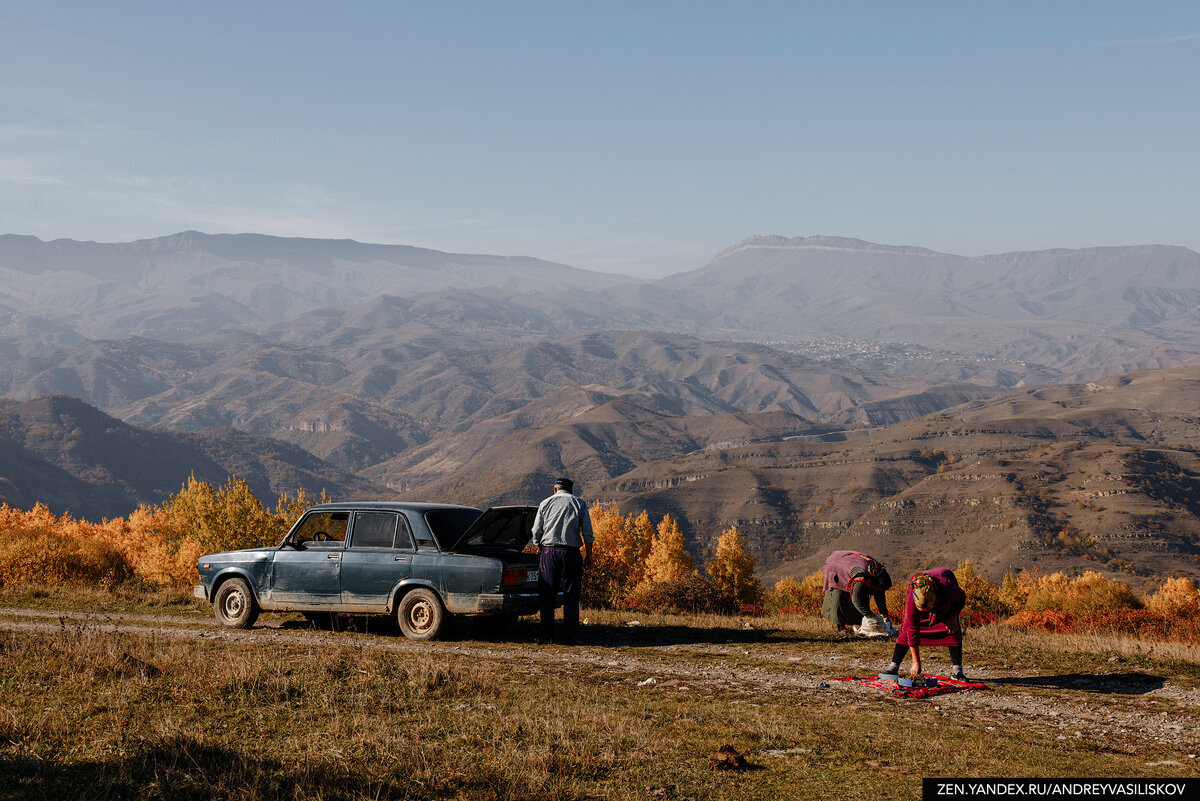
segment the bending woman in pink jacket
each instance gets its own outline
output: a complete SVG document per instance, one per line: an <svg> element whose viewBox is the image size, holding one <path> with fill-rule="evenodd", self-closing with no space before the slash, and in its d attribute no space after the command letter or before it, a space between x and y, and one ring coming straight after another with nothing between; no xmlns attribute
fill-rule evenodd
<svg viewBox="0 0 1200 801"><path fill-rule="evenodd" d="M952 666L951 678L962 681L966 680L962 665L962 632L959 616L965 605L965 594L958 584L953 572L945 567L915 573L910 579L906 599L904 617L887 673L896 673L910 647L914 656L910 673L915 676L922 673L921 647L948 647Z"/></svg>

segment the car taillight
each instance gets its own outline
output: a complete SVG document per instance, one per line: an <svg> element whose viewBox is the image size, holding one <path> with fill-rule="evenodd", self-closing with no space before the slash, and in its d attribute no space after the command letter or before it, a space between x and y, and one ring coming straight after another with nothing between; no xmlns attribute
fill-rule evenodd
<svg viewBox="0 0 1200 801"><path fill-rule="evenodd" d="M526 584L528 577L527 568L510 568L504 570L501 583L502 587Z"/></svg>

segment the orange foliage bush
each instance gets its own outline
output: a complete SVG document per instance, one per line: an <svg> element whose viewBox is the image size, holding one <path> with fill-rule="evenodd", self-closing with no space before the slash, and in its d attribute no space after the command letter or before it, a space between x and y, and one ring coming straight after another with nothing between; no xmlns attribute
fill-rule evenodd
<svg viewBox="0 0 1200 801"><path fill-rule="evenodd" d="M56 517L43 503L26 512L0 503L0 582L75 586L90 585L111 588L134 577L157 587L197 582L196 562L202 554L277 541L310 502L302 491L296 496L283 495L272 513L263 508L244 482L235 478L217 489L193 477L160 507L141 506L127 517L93 523L75 519L69 512Z"/></svg>
<svg viewBox="0 0 1200 801"><path fill-rule="evenodd" d="M1075 614L1053 609L1040 611L1022 610L1008 620L1005 624L1027 629L1056 633L1120 635L1144 639L1193 643L1200 642L1200 621L1193 618L1180 618L1162 614L1146 609L1117 608L1082 614Z"/></svg>
<svg viewBox="0 0 1200 801"><path fill-rule="evenodd" d="M36 583L46 585L95 586L111 589L132 577L134 571L118 550L99 540L44 533L23 532L0 540L0 584Z"/></svg>
<svg viewBox="0 0 1200 801"><path fill-rule="evenodd" d="M793 578L785 578L776 583L766 599L766 605L769 611L781 614L795 614L809 616L814 616L820 613L823 599L824 571L820 569L798 581Z"/></svg>
<svg viewBox="0 0 1200 801"><path fill-rule="evenodd" d="M1200 589L1191 579L1180 577L1167 579L1157 592L1146 599L1145 605L1148 610L1167 617L1184 618L1200 617Z"/></svg>
<svg viewBox="0 0 1200 801"><path fill-rule="evenodd" d="M1066 613L1055 609L1041 611L1023 610L1012 617L1009 622L1022 628L1058 633L1068 631L1072 623L1072 617Z"/></svg>
<svg viewBox="0 0 1200 801"><path fill-rule="evenodd" d="M1077 615L1085 615L1117 609L1140 609L1143 605L1129 586L1123 583L1109 579L1094 571L1086 571L1081 575L1073 579L1062 573L1036 576L1034 585L1029 593L1025 603L1026 609L1034 611L1058 610Z"/></svg>
<svg viewBox="0 0 1200 801"><path fill-rule="evenodd" d="M673 580L646 582L639 585L631 592L626 602L626 608L640 611L666 613L717 613L730 614L738 611L739 607L735 600L725 593L711 577L695 572L687 576Z"/></svg>
<svg viewBox="0 0 1200 801"><path fill-rule="evenodd" d="M1017 609L1007 603L1001 592L1001 586L988 581L977 574L969 560L958 564L954 571L957 580L967 597L964 613L980 618L987 617L1009 616Z"/></svg>

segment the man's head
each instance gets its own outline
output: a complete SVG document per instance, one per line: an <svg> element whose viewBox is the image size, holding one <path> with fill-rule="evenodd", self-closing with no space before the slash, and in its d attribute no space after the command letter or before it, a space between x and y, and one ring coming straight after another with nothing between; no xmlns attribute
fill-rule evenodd
<svg viewBox="0 0 1200 801"><path fill-rule="evenodd" d="M570 494L573 490L573 482L570 478L561 477L556 479L554 485L555 491L564 491Z"/></svg>

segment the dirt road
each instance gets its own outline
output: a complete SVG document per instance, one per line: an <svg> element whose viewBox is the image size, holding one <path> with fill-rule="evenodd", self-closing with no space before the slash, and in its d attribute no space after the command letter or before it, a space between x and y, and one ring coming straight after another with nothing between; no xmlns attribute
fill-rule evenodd
<svg viewBox="0 0 1200 801"><path fill-rule="evenodd" d="M977 669L971 677L988 685L986 690L945 695L923 700L897 699L865 686L836 680L847 675L868 676L878 672L880 659L867 660L861 648L850 654L803 636L776 637L763 630L695 630L689 634L676 627L665 633L628 622L588 629L587 644L573 648L533 646L527 642L531 629L518 628L511 639L479 638L468 631L453 632L448 639L425 643L409 641L388 629L378 633L313 629L296 618L268 614L252 630L226 630L201 613L170 615L0 608L0 631L56 632L68 627L89 627L116 636L254 644L268 643L330 646L393 652L441 653L483 660L503 660L519 670L545 672L590 670L596 681L611 685L627 685L631 692L701 691L733 694L750 704L765 704L783 694L803 697L805 703L856 708L869 706L903 715L915 704L931 705L935 711L985 729L1017 725L1046 739L1072 739L1109 748L1119 745L1135 753L1148 742L1158 743L1176 755L1171 763L1195 767L1200 745L1200 690L1191 682L1124 668L1120 660L1110 663L1111 671L1103 673L1046 674L1028 670Z"/></svg>

